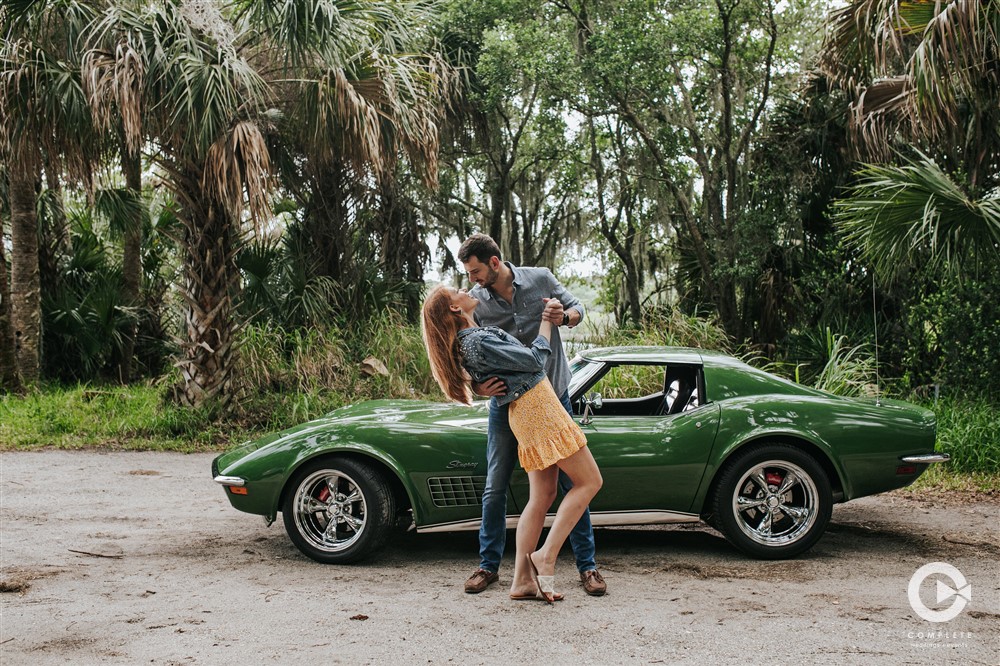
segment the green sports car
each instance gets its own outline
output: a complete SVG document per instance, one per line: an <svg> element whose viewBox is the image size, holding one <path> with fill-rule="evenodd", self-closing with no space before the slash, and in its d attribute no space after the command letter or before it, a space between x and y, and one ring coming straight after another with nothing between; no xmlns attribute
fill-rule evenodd
<svg viewBox="0 0 1000 666"><path fill-rule="evenodd" d="M810 389L754 368L729 356L704 350L666 347L620 347L588 350L573 360L570 390L576 416L605 480L590 508L594 526L656 524L707 521L740 550L753 557L775 559L792 557L810 548L824 533L834 504L912 484L930 463L947 461L949 455L935 452L936 421L931 411L895 400L849 399ZM222 453L212 462L212 474L236 509L263 516L269 525L280 511L290 538L304 554L322 563L349 563L374 553L398 525L412 523L418 533L478 529L486 474L487 401L470 406L408 400L378 400L345 407L320 418ZM513 526L528 497L527 475L516 469L508 491L508 524Z"/></svg>

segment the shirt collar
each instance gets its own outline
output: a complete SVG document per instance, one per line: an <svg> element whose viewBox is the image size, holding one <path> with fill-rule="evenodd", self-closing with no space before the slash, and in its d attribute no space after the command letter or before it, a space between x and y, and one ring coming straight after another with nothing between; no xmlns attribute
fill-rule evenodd
<svg viewBox="0 0 1000 666"><path fill-rule="evenodd" d="M510 262L505 260L503 263L512 271L512 283L519 288L521 285L519 274L519 269ZM479 300L491 300L494 298L495 294L492 287L479 288L485 297L485 298Z"/></svg>
<svg viewBox="0 0 1000 666"><path fill-rule="evenodd" d="M503 262L509 267L512 272L513 276L512 280L514 284L520 286L519 269L510 262L508 261Z"/></svg>

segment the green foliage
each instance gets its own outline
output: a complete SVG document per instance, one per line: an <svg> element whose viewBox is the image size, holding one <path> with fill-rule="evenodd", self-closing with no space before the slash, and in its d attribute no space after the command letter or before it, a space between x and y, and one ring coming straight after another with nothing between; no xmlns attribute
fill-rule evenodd
<svg viewBox="0 0 1000 666"><path fill-rule="evenodd" d="M979 396L998 402L1000 390L1000 302L994 296L1000 289L1000 265L978 277L961 279L951 277L939 280L929 279L923 294L916 297L908 310L901 330L902 364L911 387L934 383L943 384L945 393L956 396L964 395Z"/></svg>
<svg viewBox="0 0 1000 666"><path fill-rule="evenodd" d="M937 449L951 454L952 458L947 465L950 471L965 474L1000 474L1000 409L991 401L976 401L963 398L951 398L924 405L936 413L938 433Z"/></svg>
<svg viewBox="0 0 1000 666"><path fill-rule="evenodd" d="M46 375L67 380L83 380L107 374L121 354L126 331L138 320L136 310L123 305L121 293L122 280L120 268L112 262L108 248L93 230L88 216L77 216L71 238L71 251L59 268L58 287L43 294L43 367Z"/></svg>
<svg viewBox="0 0 1000 666"><path fill-rule="evenodd" d="M307 327L319 325L334 318L335 283L328 277L311 273L303 260L303 255L293 243L300 238L293 234L286 234L280 243L262 239L255 239L241 248L237 258L237 265L243 275L243 288L238 306L245 320L257 323L274 322L283 327Z"/></svg>
<svg viewBox="0 0 1000 666"><path fill-rule="evenodd" d="M180 408L162 401L162 390L152 384L128 386L96 386L85 384L66 386L50 384L23 397L0 396L0 450L27 449L52 446L65 449L104 448L118 450L164 450L187 451L210 450L236 443L244 433L233 432L222 424L214 424L200 411Z"/></svg>
<svg viewBox="0 0 1000 666"><path fill-rule="evenodd" d="M848 396L860 396L871 395L876 392L875 377L875 363L865 344L853 346L848 345L846 336L833 334L828 328L826 334L826 355L828 360L813 383L815 388L837 395Z"/></svg>
<svg viewBox="0 0 1000 666"><path fill-rule="evenodd" d="M696 314L687 314L675 308L663 308L647 311L645 318L638 328L619 328L613 320L607 319L594 323L588 318L585 324L589 333L585 338L588 346L650 345L661 346L685 346L728 352L732 349L730 340L716 318L711 316L700 316Z"/></svg>
<svg viewBox="0 0 1000 666"><path fill-rule="evenodd" d="M899 165L869 165L859 172L860 179L848 197L837 202L837 219L849 243L858 248L881 272L891 275L916 261L957 271L970 262L995 263L1000 257L1000 201L995 193L978 199L967 194L968 185L958 182L954 175L945 173L930 157L918 152L918 156Z"/></svg>
<svg viewBox="0 0 1000 666"><path fill-rule="evenodd" d="M248 326L241 334L238 368L241 398L234 417L241 423L271 430L283 428L320 415L345 404L367 399L441 397L431 375L419 328L405 323L399 314L389 311L358 326L341 328L285 329L273 323Z"/></svg>
<svg viewBox="0 0 1000 666"><path fill-rule="evenodd" d="M173 243L167 237L174 229L176 222L170 206L157 205L157 215L151 216L148 207L127 196L123 190L97 190L97 207L92 209L80 204L70 206L67 214L70 230L69 247L55 246L55 275L48 276L42 296L43 326L43 371L47 377L72 382L88 382L111 378L123 352L126 334L134 325L137 329L135 353L141 372L154 377L162 371L172 351L165 320L167 307L165 296L168 287ZM120 251L115 244L123 229L120 215L129 214L140 205L143 240L142 254L143 282L138 305L127 305L124 301Z"/></svg>

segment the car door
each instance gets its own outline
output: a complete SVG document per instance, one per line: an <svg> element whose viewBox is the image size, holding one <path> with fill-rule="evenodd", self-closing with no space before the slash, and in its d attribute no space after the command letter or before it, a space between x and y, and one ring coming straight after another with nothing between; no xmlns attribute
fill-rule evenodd
<svg viewBox="0 0 1000 666"><path fill-rule="evenodd" d="M587 436L588 445L602 473L604 485L591 504L591 510L606 512L657 510L688 512L701 482L719 424L719 407L714 404L704 404L704 392L700 366L668 366L664 364L619 364L589 381L586 394L601 393L603 405L592 409L589 418L584 418L582 402L578 403L576 419ZM519 470L512 481L511 490L518 506L522 508L528 497L527 476ZM691 388L683 404L671 405L671 385L677 376L687 378Z"/></svg>
<svg viewBox="0 0 1000 666"><path fill-rule="evenodd" d="M648 509L688 512L701 482L718 427L720 410L716 404L706 404L691 410L674 414L651 416L594 416L590 424L583 426L592 453L602 473L604 485L591 504L591 511L637 511Z"/></svg>

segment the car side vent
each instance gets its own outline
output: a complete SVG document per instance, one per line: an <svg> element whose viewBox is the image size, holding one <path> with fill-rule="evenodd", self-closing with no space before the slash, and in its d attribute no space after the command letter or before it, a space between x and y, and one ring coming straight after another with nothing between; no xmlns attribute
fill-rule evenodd
<svg viewBox="0 0 1000 666"><path fill-rule="evenodd" d="M433 477L428 479L428 485L434 505L438 507L465 506L476 506L480 505L486 481L486 476L449 476L447 477Z"/></svg>

